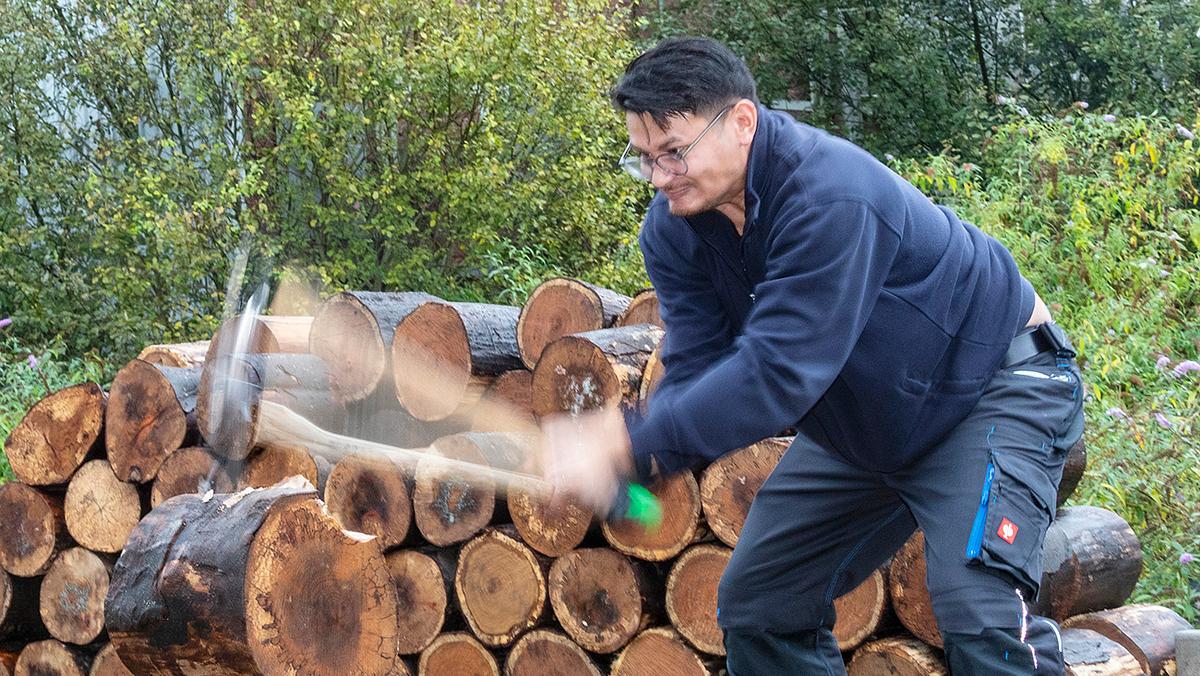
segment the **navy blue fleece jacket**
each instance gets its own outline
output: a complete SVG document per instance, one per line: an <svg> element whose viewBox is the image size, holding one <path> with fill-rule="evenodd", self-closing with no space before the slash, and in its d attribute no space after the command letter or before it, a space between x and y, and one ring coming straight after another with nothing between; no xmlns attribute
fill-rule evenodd
<svg viewBox="0 0 1200 676"><path fill-rule="evenodd" d="M652 200L639 237L648 273L657 292L667 332L663 349L664 377L645 417L630 427L637 474L645 480L653 467L665 475L702 463L795 425L816 442L865 468L891 472L912 460L966 417L1000 363L1010 340L1031 316L1035 295L1003 245L933 202L869 154L848 142L760 106L758 126L748 158L745 231L740 238L728 218L716 211L686 218L671 215L663 194Z"/></svg>

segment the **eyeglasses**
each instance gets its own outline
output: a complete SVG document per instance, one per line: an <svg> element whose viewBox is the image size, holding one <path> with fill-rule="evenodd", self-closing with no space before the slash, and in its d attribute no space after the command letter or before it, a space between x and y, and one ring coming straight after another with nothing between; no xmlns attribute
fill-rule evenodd
<svg viewBox="0 0 1200 676"><path fill-rule="evenodd" d="M690 144L683 148L658 155L653 157L641 152L631 155L632 141L630 141L618 162L619 166L632 176L640 180L651 181L656 168L670 176L683 175L687 173L688 167L684 157L701 141L705 134L734 106L730 105L721 110L708 124Z"/></svg>

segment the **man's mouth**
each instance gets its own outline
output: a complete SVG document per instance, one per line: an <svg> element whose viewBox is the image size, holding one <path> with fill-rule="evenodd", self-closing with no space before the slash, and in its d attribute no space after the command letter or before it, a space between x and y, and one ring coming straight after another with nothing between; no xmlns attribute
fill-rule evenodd
<svg viewBox="0 0 1200 676"><path fill-rule="evenodd" d="M673 190L664 188L664 192L665 192L669 200L676 200L681 197L687 192L688 188L684 186Z"/></svg>

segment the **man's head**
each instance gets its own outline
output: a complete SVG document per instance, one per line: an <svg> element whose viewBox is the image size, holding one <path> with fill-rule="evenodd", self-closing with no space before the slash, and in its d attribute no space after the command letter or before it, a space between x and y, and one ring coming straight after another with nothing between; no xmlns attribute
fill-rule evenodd
<svg viewBox="0 0 1200 676"><path fill-rule="evenodd" d="M672 213L685 216L707 211L728 203L742 203L748 153L757 125L757 96L755 82L744 62L723 45L709 38L668 38L632 61L610 94L613 104L625 114L631 142L625 158L633 158L629 166L649 179L667 197Z"/></svg>

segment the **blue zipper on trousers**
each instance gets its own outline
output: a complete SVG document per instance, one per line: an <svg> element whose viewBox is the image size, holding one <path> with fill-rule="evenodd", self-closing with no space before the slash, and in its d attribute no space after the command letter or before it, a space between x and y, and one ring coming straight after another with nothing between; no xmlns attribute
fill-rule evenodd
<svg viewBox="0 0 1200 676"><path fill-rule="evenodd" d="M980 503L973 524L966 550L966 558L970 561L979 558L983 538L991 487L994 475L994 464L989 460L986 473L984 485L981 494Z"/></svg>

